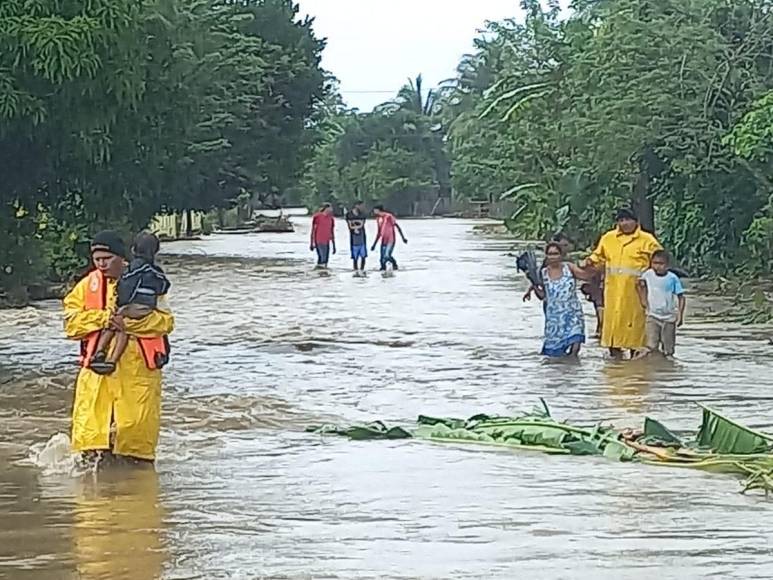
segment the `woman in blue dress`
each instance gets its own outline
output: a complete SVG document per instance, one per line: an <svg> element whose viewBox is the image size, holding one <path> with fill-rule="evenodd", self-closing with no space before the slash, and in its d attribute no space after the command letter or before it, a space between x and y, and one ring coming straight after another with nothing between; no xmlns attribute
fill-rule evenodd
<svg viewBox="0 0 773 580"><path fill-rule="evenodd" d="M538 295L545 303L545 333L542 354L551 357L576 356L585 340L585 328L582 307L577 292L577 279L586 280L592 276L592 272L586 272L573 264L565 262L561 245L555 242L549 242L545 249L546 260L542 271L543 285L536 289Z"/></svg>

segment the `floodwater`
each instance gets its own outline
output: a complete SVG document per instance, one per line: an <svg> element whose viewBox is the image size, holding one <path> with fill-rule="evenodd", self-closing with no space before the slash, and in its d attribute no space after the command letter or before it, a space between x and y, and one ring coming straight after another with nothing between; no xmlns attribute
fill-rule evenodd
<svg viewBox="0 0 773 580"><path fill-rule="evenodd" d="M295 234L222 236L167 245L163 262L172 279L177 328L173 338L173 361L166 374L161 443L156 471L119 471L73 476L54 465L31 465L27 457L58 432L67 432L77 346L63 339L56 302L0 315L0 579L415 578L525 578L660 579L773 577L773 505L759 495L741 496L734 477L584 458L563 457L412 442L355 442L303 433L309 424L380 419L411 422L419 413L462 416L530 409L544 396L557 417L584 423L605 420L632 427L649 414L678 429L694 429L700 421L695 401L705 402L738 419L763 428L771 425L771 346L748 329L719 325L694 315L679 339L677 363L611 362L591 343L578 363L549 363L540 358L541 307L520 302L525 283L515 272L507 243L475 233L472 222L449 220L405 221L409 245L396 248L403 269L392 278L352 278L344 242L327 278L313 271L306 219Z"/></svg>

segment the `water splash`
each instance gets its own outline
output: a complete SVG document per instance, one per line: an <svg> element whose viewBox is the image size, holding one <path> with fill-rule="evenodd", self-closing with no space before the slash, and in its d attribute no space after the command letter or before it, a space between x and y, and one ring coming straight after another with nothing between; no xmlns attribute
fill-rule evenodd
<svg viewBox="0 0 773 580"><path fill-rule="evenodd" d="M80 475L78 460L79 456L71 452L71 444L69 436L63 433L57 433L44 442L31 445L27 458L27 462L41 469L44 475L66 475L75 476Z"/></svg>

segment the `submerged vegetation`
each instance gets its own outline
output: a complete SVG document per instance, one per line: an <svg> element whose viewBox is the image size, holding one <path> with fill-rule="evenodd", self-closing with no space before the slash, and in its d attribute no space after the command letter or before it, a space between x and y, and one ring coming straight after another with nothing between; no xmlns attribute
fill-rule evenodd
<svg viewBox="0 0 773 580"><path fill-rule="evenodd" d="M480 414L466 419L419 416L415 425L409 427L397 426L389 427L380 421L343 427L329 425L308 428L312 433L340 435L355 440L412 439L459 444L489 445L524 451L533 451L556 455L596 455L619 461L630 461L653 465L695 469L711 472L734 474L744 477L741 491L762 490L767 494L773 490L773 436L743 426L707 407L702 407L702 422L696 434L677 435L655 419L646 418L642 430L618 429L608 425L576 426L555 420L543 400L542 407L522 416L506 417Z"/></svg>

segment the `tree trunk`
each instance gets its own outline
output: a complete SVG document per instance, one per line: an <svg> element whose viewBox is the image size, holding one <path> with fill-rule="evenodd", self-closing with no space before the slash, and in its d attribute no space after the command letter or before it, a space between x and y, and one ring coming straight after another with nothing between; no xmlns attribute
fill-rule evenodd
<svg viewBox="0 0 773 580"><path fill-rule="evenodd" d="M632 189L632 208L637 215L640 223L643 230L654 234L655 230L654 202L650 194L650 187L651 181L645 165L640 161L638 165L639 169L636 180Z"/></svg>

